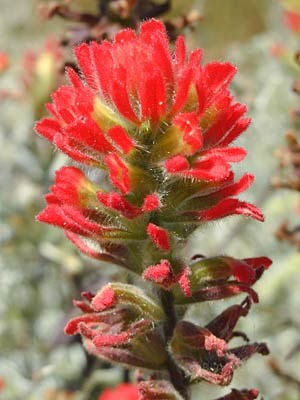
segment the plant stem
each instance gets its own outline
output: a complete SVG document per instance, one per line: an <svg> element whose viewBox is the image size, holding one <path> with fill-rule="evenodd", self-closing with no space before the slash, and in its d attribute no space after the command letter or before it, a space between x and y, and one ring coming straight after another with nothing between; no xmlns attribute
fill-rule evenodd
<svg viewBox="0 0 300 400"><path fill-rule="evenodd" d="M162 304L166 317L164 329L165 337L167 344L169 342L173 334L174 329L176 325L177 320L176 315L174 304L173 297L171 293L161 289L160 294ZM185 400L189 400L190 397L188 387L187 380L185 376L183 371L178 367L170 355L169 354L167 364L168 362L168 369L171 381L176 390L178 391Z"/></svg>

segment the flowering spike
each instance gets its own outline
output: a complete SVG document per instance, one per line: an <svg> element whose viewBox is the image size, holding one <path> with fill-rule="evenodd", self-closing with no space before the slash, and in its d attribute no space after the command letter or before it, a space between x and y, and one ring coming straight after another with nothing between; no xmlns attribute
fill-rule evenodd
<svg viewBox="0 0 300 400"><path fill-rule="evenodd" d="M57 89L47 107L51 116L37 123L36 130L72 159L94 169L92 176L103 182L100 188L88 179L80 169L66 166L56 173L55 183L45 198L47 205L36 219L63 228L67 236L80 251L92 258L122 266L158 286L159 301L155 301L135 285L108 282L96 295L89 293L73 303L84 313L67 323L66 334L81 334L84 345L89 352L105 360L139 368L161 370L161 376L172 380L172 385L154 375L140 386L140 399L161 398L175 400L186 398L186 380L202 380L221 385L229 384L235 368L256 352L267 354L265 344L249 344L232 349L228 349L228 341L237 334L234 330L239 318L247 314L252 303L258 302L258 296L252 287L270 265L270 260L265 257L238 259L226 256L194 259L187 266L182 250L190 234L207 222L237 214L263 220L262 212L249 202L239 200L237 196L249 188L255 178L249 173L236 180L232 165L245 159L246 150L231 143L250 125L246 106L235 102L228 88L237 69L229 63L214 62L202 66L202 51L197 49L188 54L183 36L178 38L173 54L164 23L154 20L141 23L137 32L127 29L118 33L113 41L83 43L74 50L81 71L67 69L68 83ZM249 296L242 304L230 307L203 328L180 319L177 307L198 302L223 299L245 293ZM252 391L232 391L227 399L252 400L257 394Z"/></svg>

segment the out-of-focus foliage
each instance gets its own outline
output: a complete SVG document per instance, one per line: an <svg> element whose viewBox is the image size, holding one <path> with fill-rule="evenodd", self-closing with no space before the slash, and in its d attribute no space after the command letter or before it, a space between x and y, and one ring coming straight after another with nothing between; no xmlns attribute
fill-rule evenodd
<svg viewBox="0 0 300 400"><path fill-rule="evenodd" d="M59 231L36 223L33 218L42 207L42 197L53 180L54 170L65 162L64 157L51 149L49 144L33 134L33 124L37 112L29 92L25 90L23 78L27 71L23 68L22 57L26 50L40 52L48 32L55 36L64 23L57 19L46 23L38 20L35 8L37 1L29 0L19 2L13 9L10 0L1 0L0 50L9 53L10 67L0 75L0 182L1 186L0 209L1 278L0 283L0 375L5 382L0 398L4 400L32 399L59 400L96 399L103 386L120 382L122 371L117 368L108 368L89 359L80 344L65 337L63 333L63 325L72 315L71 298L78 297L80 289L96 289L118 271L106 265L98 266L77 253ZM189 244L186 254L202 253L206 255L227 254L243 258L266 254L274 260L274 265L259 284L261 304L253 309L247 321L243 322L252 339L269 342L273 358L272 362L257 358L246 365L237 375L233 387L258 387L266 400L295 400L299 398L299 386L283 374L299 379L300 347L300 275L299 271L300 257L291 246L277 242L273 234L279 222L298 206L299 200L297 193L271 190L270 181L276 167L273 151L283 142L283 133L289 126L288 110L300 100L290 91L296 72L271 55L270 48L280 40L290 52L298 50L296 38L282 25L282 10L280 2L252 0L194 0L196 5L204 15L204 19L189 38L191 45L199 45L204 48L206 59L228 59L240 67L234 89L239 98L249 106L253 124L241 142L250 152L242 168L255 173L256 181L246 198L261 206L266 216L266 223L259 225L250 221L246 223L233 219L195 235ZM225 307L212 303L190 311L188 316L191 321L201 323ZM194 386L194 398L213 398L219 394L206 385ZM96 3L92 0L75 0L77 8L88 7L92 12Z"/></svg>

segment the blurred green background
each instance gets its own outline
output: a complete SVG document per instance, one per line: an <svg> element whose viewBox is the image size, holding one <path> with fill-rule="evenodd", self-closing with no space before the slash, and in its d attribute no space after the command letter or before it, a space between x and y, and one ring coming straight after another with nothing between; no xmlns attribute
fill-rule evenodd
<svg viewBox="0 0 300 400"><path fill-rule="evenodd" d="M34 96L44 96L36 88L26 82L28 72L22 58L27 51L40 52L47 35L56 36L69 24L57 18L47 22L39 20L36 10L38 1L24 0L17 2L1 0L0 27L0 50L9 53L10 67L0 75L0 243L1 247L0 270L0 376L5 383L0 395L1 400L70 399L94 400L104 384L117 383L123 372L117 368L111 368L88 358L79 341L66 338L63 333L64 324L74 313L71 300L78 297L80 290L99 287L102 281L117 277L119 272L106 265L100 267L78 253L59 230L36 223L33 218L43 206L43 196L53 181L54 171L67 160L33 132L34 119L42 112L33 101ZM274 157L274 150L283 143L283 134L290 127L289 110L300 101L290 88L298 73L296 66L272 56L269 48L279 40L291 54L299 49L299 38L282 25L282 8L279 2L268 0L197 0L193 5L205 16L193 32L186 31L190 47L198 46L204 48L205 60L228 60L238 66L239 71L232 88L240 101L248 105L253 122L247 133L239 141L249 152L248 157L237 170L238 174L246 170L256 175L255 185L243 196L262 208L266 217L265 224L233 218L214 225L194 235L187 248L187 254L199 253L207 255L226 254L242 258L265 255L273 259L274 264L257 285L261 303L254 307L248 318L240 324L252 340L268 341L272 356L285 373L300 381L300 256L291 245L277 242L273 233L283 219L290 218L295 226L300 221L298 192L271 189L270 180L277 171L277 161ZM300 385L274 373L270 368L268 359L256 355L236 373L232 388L257 387L265 399L280 400L300 400ZM187 317L200 323L206 321L224 308L230 301L194 306ZM194 399L211 399L229 391L202 384L193 387ZM176 0L174 13L180 13L179 7L188 7L187 2ZM93 0L77 2L76 7L94 7ZM56 82L43 81L43 85L55 86Z"/></svg>

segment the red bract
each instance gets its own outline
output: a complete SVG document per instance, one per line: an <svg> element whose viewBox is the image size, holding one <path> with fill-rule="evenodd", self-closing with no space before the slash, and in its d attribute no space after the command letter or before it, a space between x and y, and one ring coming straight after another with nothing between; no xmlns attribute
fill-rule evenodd
<svg viewBox="0 0 300 400"><path fill-rule="evenodd" d="M124 383L120 384L114 388L108 388L103 391L98 398L98 400L138 400L138 386L136 385L131 384L127 383Z"/></svg>

